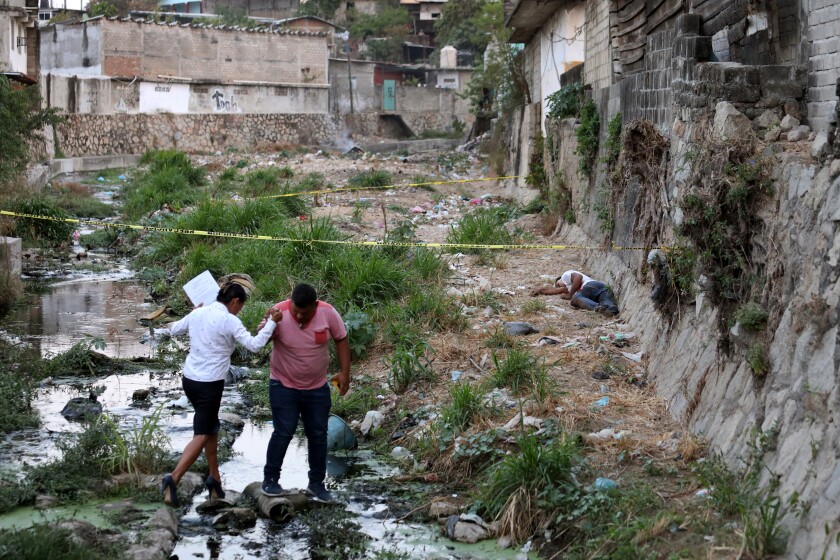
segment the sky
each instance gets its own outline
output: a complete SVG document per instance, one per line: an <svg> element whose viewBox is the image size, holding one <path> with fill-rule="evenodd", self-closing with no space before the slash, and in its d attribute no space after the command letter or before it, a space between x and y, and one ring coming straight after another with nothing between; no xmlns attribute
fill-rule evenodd
<svg viewBox="0 0 840 560"><path fill-rule="evenodd" d="M51 4L53 8L60 8L65 9L80 10L84 8L82 7L88 4L88 0L50 0Z"/></svg>

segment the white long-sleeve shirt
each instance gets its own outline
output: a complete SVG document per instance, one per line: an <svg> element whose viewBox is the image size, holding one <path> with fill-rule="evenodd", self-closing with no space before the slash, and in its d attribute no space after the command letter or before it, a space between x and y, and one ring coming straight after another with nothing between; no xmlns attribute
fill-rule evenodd
<svg viewBox="0 0 840 560"><path fill-rule="evenodd" d="M175 336L189 332L190 339L190 350L185 362L183 373L185 377L193 380L207 382L225 379L230 366L230 358L237 342L253 353L266 345L275 328L275 322L269 318L266 323L256 336L251 336L238 317L228 311L225 305L219 302L215 302L208 306L197 308L182 319L170 325L170 335Z"/></svg>

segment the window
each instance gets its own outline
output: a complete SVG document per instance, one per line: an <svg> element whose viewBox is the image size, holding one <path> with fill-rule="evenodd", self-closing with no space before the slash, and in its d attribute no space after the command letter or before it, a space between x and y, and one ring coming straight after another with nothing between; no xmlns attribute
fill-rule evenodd
<svg viewBox="0 0 840 560"><path fill-rule="evenodd" d="M26 37L24 36L18 36L17 39L17 47L25 47L26 45Z"/></svg>

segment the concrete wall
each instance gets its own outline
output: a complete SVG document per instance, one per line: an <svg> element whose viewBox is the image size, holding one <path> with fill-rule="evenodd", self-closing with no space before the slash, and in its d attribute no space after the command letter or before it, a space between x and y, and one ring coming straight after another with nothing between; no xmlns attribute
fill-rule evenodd
<svg viewBox="0 0 840 560"><path fill-rule="evenodd" d="M70 75L83 73L132 78L157 79L161 75L223 82L244 81L309 84L327 84L327 37L322 33L246 31L226 30L145 22L141 23L100 18L79 24L54 26L47 28L42 36L44 55L42 72ZM95 57L98 42L99 59Z"/></svg>
<svg viewBox="0 0 840 560"><path fill-rule="evenodd" d="M332 118L325 114L296 115L282 114L213 114L190 115L158 114L109 115L76 115L67 115L67 121L56 127L59 147L67 157L121 154L141 154L151 149L176 149L189 152L214 152L234 148L244 150L264 148L273 144L314 145L331 143L336 138L336 126Z"/></svg>
<svg viewBox="0 0 840 560"><path fill-rule="evenodd" d="M0 13L0 69L6 71L27 73L32 71L28 64L27 54L29 49L25 45L17 46L19 36L27 40L33 35L26 28L28 17L23 10L2 9Z"/></svg>
<svg viewBox="0 0 840 560"><path fill-rule="evenodd" d="M329 89L325 86L185 83L172 83L156 81L126 81L103 77L82 78L44 74L41 80L41 93L48 106L62 109L65 113L96 114L126 114L163 112L180 114L185 113L327 113L329 104Z"/></svg>
<svg viewBox="0 0 840 560"><path fill-rule="evenodd" d="M566 4L557 11L538 33L538 39L533 39L540 45L540 97L532 96L533 101L544 100L548 96L561 88L561 75L574 66L584 62L585 3L580 0L575 2ZM544 110L541 125L544 131L545 110Z"/></svg>
<svg viewBox="0 0 840 560"><path fill-rule="evenodd" d="M587 0L585 8L585 55L584 84L592 85L593 89L608 87L612 84L613 74L611 49L609 8L610 0Z"/></svg>
<svg viewBox="0 0 840 560"><path fill-rule="evenodd" d="M808 86L808 117L810 125L816 130L828 130L830 123L834 121L834 108L837 103L836 83L840 75L840 0L802 0L809 2L807 37L810 44L808 63L809 67Z"/></svg>

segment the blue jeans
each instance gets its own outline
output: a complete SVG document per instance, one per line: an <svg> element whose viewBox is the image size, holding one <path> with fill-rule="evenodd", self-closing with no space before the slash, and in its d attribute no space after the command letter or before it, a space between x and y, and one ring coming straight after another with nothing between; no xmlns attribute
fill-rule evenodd
<svg viewBox="0 0 840 560"><path fill-rule="evenodd" d="M302 420L307 441L309 469L308 474L310 484L323 482L326 475L327 449L327 430L331 399L329 388L326 383L321 388L310 390L300 390L285 387L278 381L271 379L269 385L269 393L274 430L268 445L264 475L264 479L278 479L286 452L296 430L299 418Z"/></svg>
<svg viewBox="0 0 840 560"><path fill-rule="evenodd" d="M572 299L582 304L589 310L593 310L599 305L614 314L618 314L619 310L612 298L611 290L604 284L598 281L590 281L574 294Z"/></svg>

